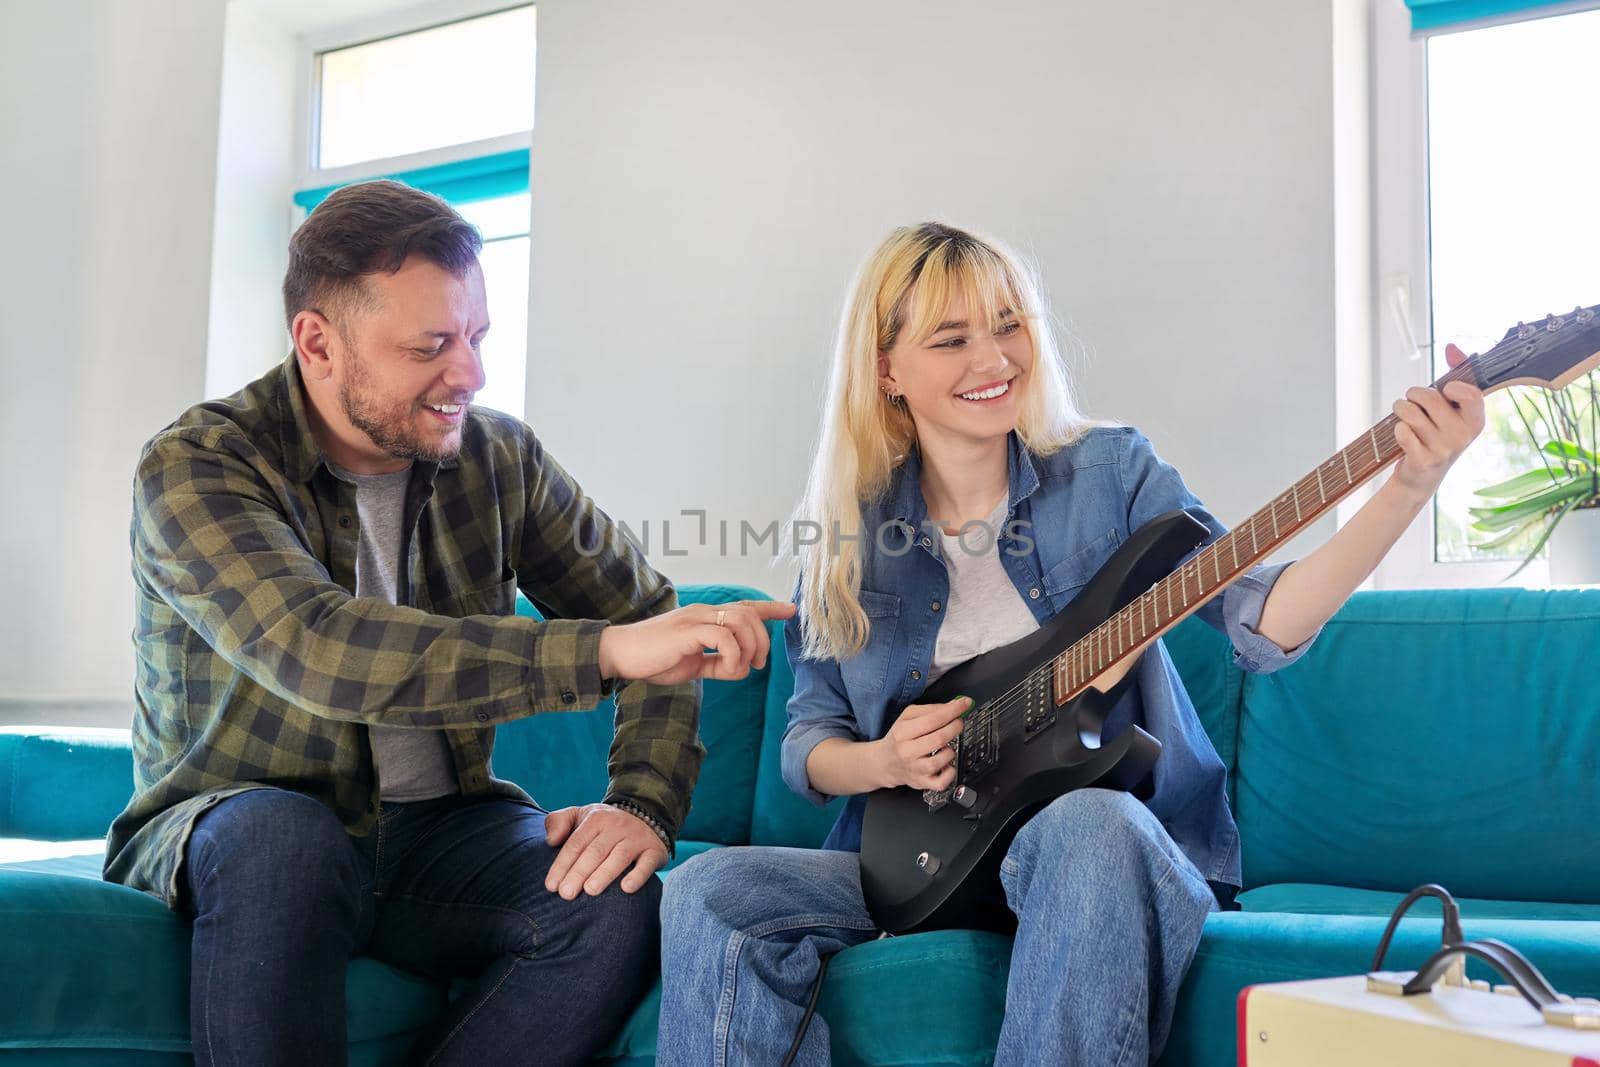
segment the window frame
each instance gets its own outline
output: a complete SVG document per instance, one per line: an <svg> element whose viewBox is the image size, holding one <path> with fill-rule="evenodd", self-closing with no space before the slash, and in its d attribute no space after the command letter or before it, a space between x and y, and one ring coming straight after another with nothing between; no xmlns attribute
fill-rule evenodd
<svg viewBox="0 0 1600 1067"><path fill-rule="evenodd" d="M1383 409L1413 385L1430 385L1434 377L1427 347L1431 339L1442 345L1450 338L1432 338L1432 291L1428 191L1427 39L1431 36L1562 14L1595 5L1563 5L1539 13L1480 20L1416 34L1411 31L1410 10L1402 4L1378 1L1373 10L1373 96L1374 295L1373 382ZM1371 582L1375 588L1454 588L1504 584L1521 561L1436 561L1433 499L1376 568ZM1536 558L1509 583L1529 587L1549 586L1548 562ZM1422 348L1422 356L1412 359L1411 341Z"/></svg>

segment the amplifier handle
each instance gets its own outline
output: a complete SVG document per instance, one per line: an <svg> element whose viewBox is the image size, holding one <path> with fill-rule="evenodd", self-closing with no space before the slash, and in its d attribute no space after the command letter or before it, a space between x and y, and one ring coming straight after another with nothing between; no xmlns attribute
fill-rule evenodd
<svg viewBox="0 0 1600 1067"><path fill-rule="evenodd" d="M1515 948L1496 939L1487 938L1445 946L1431 956L1402 988L1402 995L1408 996L1428 993L1453 961L1461 957L1471 957L1483 961L1514 986L1533 1007L1541 1011L1560 1002L1557 992L1537 968Z"/></svg>

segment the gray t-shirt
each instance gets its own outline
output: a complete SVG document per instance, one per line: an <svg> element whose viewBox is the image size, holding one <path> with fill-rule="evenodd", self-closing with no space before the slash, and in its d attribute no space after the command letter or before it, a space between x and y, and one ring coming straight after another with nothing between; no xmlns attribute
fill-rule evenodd
<svg viewBox="0 0 1600 1067"><path fill-rule="evenodd" d="M1011 643L1037 630L1039 625L1002 565L998 540L1009 507L1004 498L984 522L984 530L970 525L964 534L940 534L941 551L949 576L949 591L928 674L930 684L952 668L980 654Z"/></svg>
<svg viewBox="0 0 1600 1067"><path fill-rule="evenodd" d="M404 534L402 526L411 468L382 475L357 475L336 467L338 475L356 484L360 528L356 565L356 595L399 604L399 584L403 568ZM459 787L451 751L443 730L416 729L370 725L369 736L380 785L380 800L411 803L456 793Z"/></svg>

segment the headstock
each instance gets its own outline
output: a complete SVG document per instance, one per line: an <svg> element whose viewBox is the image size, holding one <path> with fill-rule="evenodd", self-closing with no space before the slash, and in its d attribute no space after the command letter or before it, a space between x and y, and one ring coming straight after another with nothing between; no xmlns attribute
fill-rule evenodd
<svg viewBox="0 0 1600 1067"><path fill-rule="evenodd" d="M1550 314L1544 320L1534 323L1519 323L1488 351L1471 357L1470 362L1478 386L1486 392L1512 385L1534 385L1554 390L1562 388L1600 364L1600 304L1586 308L1580 307L1565 315Z"/></svg>

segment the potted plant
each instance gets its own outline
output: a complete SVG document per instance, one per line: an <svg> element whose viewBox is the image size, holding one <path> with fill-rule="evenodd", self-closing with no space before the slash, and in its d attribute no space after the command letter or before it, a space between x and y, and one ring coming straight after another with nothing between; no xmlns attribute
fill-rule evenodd
<svg viewBox="0 0 1600 1067"><path fill-rule="evenodd" d="M1468 508L1473 518L1471 529L1485 537L1472 545L1479 550L1496 550L1530 538L1534 543L1513 577L1549 543L1550 577L1553 584L1600 583L1600 371L1593 371L1561 391L1513 390L1511 400L1541 465L1502 482L1474 491L1486 503Z"/></svg>

